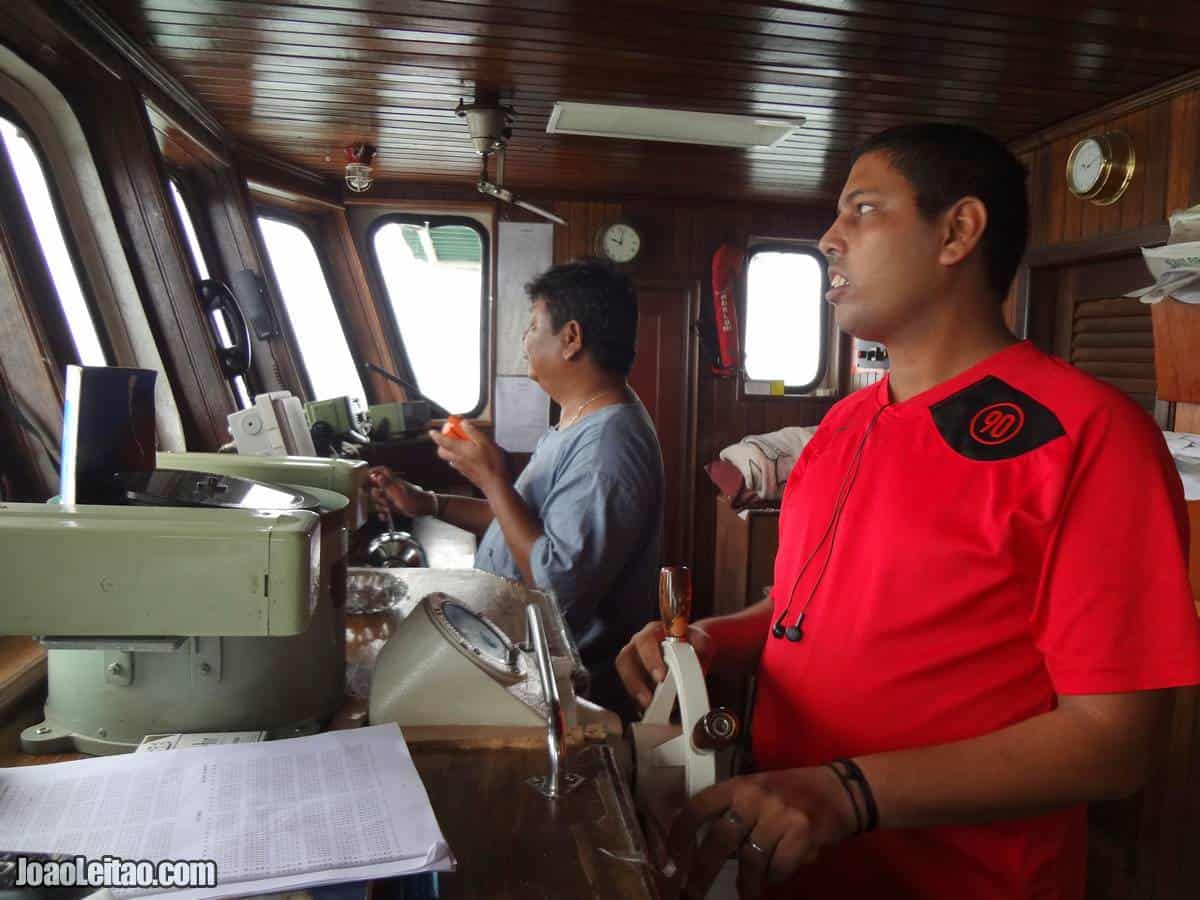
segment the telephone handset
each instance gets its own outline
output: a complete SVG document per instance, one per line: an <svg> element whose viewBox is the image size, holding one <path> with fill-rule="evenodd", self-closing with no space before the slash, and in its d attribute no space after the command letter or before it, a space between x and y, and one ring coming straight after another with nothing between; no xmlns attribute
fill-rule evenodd
<svg viewBox="0 0 1200 900"><path fill-rule="evenodd" d="M246 375L250 369L252 349L249 326L243 311L228 286L216 279L206 279L200 282L200 292L204 302L204 310L213 328L218 350L218 356L223 373L228 378ZM218 322L225 325L232 344L227 347Z"/></svg>

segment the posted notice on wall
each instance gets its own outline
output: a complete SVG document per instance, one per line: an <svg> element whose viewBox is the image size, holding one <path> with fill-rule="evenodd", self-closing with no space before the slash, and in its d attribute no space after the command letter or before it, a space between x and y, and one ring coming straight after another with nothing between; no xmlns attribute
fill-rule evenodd
<svg viewBox="0 0 1200 900"><path fill-rule="evenodd" d="M510 452L527 453L532 452L538 440L548 427L550 398L537 384L527 377L498 375L496 379L495 400L495 440L502 448Z"/></svg>

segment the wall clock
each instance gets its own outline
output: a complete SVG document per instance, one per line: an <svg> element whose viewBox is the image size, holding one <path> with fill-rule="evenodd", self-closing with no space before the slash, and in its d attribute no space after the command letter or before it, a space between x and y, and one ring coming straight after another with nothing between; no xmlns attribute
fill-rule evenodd
<svg viewBox="0 0 1200 900"><path fill-rule="evenodd" d="M601 226L595 237L595 251L598 255L615 263L622 264L632 262L639 254L642 243L641 235L635 227L626 221L618 221Z"/></svg>
<svg viewBox="0 0 1200 900"><path fill-rule="evenodd" d="M1132 143L1127 135L1122 132L1112 132L1102 135L1085 137L1074 146L1066 163L1066 177L1069 190L1077 197L1100 206L1113 204L1122 196L1130 184L1136 168L1136 156Z"/></svg>

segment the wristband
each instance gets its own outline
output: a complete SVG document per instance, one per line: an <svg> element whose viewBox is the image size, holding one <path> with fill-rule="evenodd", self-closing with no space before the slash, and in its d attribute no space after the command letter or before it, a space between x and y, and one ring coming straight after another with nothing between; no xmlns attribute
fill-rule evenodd
<svg viewBox="0 0 1200 900"><path fill-rule="evenodd" d="M842 765L846 768L845 776L848 781L852 781L858 784L866 810L866 824L862 831L871 832L877 828L879 820L877 804L869 784L859 765L849 758L839 758L833 763Z"/></svg>
<svg viewBox="0 0 1200 900"><path fill-rule="evenodd" d="M839 782L849 798L854 814L856 825L855 835L860 834L864 832L864 825L860 808L857 799L846 775L833 763L830 763L826 766L833 771Z"/></svg>

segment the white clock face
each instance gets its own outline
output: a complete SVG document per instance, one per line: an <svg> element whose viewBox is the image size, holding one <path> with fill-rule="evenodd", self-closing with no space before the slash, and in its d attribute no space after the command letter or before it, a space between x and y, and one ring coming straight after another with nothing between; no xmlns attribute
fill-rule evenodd
<svg viewBox="0 0 1200 900"><path fill-rule="evenodd" d="M628 262L634 259L640 250L640 238L636 230L625 224L614 224L605 230L602 240L602 247L605 254L610 260L620 263Z"/></svg>
<svg viewBox="0 0 1200 900"><path fill-rule="evenodd" d="M1082 141L1075 150L1071 163L1071 181L1076 193L1086 193L1094 189L1100 179L1103 168L1103 152L1100 143L1091 137Z"/></svg>

